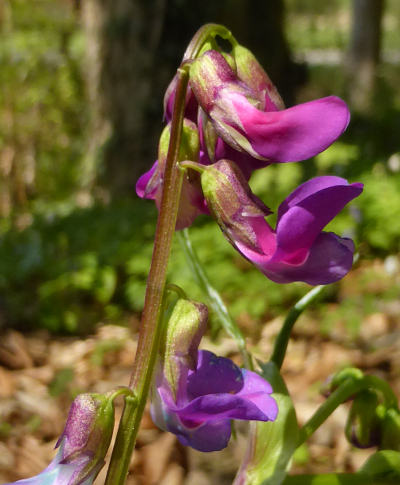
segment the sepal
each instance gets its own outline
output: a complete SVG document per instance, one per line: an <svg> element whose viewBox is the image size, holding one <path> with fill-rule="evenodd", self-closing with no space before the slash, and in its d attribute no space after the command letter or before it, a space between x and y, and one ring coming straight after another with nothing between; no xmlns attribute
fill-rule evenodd
<svg viewBox="0 0 400 485"><path fill-rule="evenodd" d="M377 394L372 390L367 389L358 393L353 402L351 408L345 428L345 433L347 438L350 443L359 448L367 448L377 446L380 440L380 419L377 413L379 402Z"/></svg>
<svg viewBox="0 0 400 485"><path fill-rule="evenodd" d="M279 411L275 422L258 422L254 424L248 447L247 453L237 475L233 485L281 485L285 478L294 452L297 446L299 438L299 428L292 400L276 365L271 362L260 364L262 371L261 376L270 383L274 391L272 395L278 406Z"/></svg>
<svg viewBox="0 0 400 485"><path fill-rule="evenodd" d="M233 45L232 53L236 64L236 71L238 78L253 90L257 94L261 104L260 108L265 111L274 111L283 110L285 107L284 103L278 91L267 74L251 51L240 44Z"/></svg>
<svg viewBox="0 0 400 485"><path fill-rule="evenodd" d="M242 173L235 163L229 160L220 160L215 164L205 167L201 175L201 183L203 191L209 210L214 216L222 230L230 242L234 245L239 242L250 248L254 251L261 252L262 250L253 227L252 219L261 217L261 219L272 212L251 191Z"/></svg>
<svg viewBox="0 0 400 485"><path fill-rule="evenodd" d="M204 304L185 299L179 299L175 305L167 325L164 341L162 359L164 376L175 399L178 392L186 380L187 376L187 370L196 368L197 358L197 350L201 339L206 329L206 325L208 317L208 309Z"/></svg>

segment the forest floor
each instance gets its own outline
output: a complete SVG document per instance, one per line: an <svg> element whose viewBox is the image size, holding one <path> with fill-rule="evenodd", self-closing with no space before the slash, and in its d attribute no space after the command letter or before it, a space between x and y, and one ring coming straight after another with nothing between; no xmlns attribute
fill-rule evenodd
<svg viewBox="0 0 400 485"><path fill-rule="evenodd" d="M84 339L55 337L44 331L24 335L13 330L4 331L0 339L0 483L7 482L35 475L47 466L54 455L54 445L63 428L70 403L77 393L86 391L103 392L127 383L136 347L136 332L124 327L109 325L98 326L97 333ZM297 323L283 368L283 374L295 404L299 423L304 423L324 400L319 391L321 386L332 373L347 365L358 366L366 372L386 378L400 397L400 339L399 314L395 318L377 310L368 316L356 338L346 339L340 327L326 335L321 335L318 318L310 312L303 315ZM155 428L147 411L144 418L132 462L128 485L205 485L211 483L230 484L244 452L246 425L238 425L238 436L223 452L202 454L181 446L174 435L163 433ZM349 403L339 407L295 457L292 473L343 471L350 472L356 470L374 450L359 450L352 448L346 440L343 431L349 408ZM282 323L280 318L265 323L257 338L248 344L258 358L266 360L272 349L272 342ZM201 346L240 362L234 342L227 338L220 338L217 343L205 339ZM96 480L98 484L104 483L105 468ZM137 330L139 321L132 316L131 328ZM121 410L121 402L117 403L117 417Z"/></svg>

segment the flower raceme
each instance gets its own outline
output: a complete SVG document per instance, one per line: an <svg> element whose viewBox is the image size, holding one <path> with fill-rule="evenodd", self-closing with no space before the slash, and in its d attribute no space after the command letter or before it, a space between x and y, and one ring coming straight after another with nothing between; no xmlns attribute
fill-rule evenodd
<svg viewBox="0 0 400 485"><path fill-rule="evenodd" d="M207 165L223 159L230 159L238 165L247 180L255 170L277 162L294 162L306 159L324 150L338 138L346 128L349 120L349 112L345 103L335 96L326 97L286 109L275 87L252 53L242 46L235 44L230 55L210 49L191 62L189 74L189 85L186 98L183 139L195 131L199 144L195 149L180 154L180 161L188 160ZM189 168L184 178L176 228L180 229L190 226L198 214L208 212L196 175ZM135 189L139 197L153 199L159 204L167 148L166 141L169 137L169 124L160 141L159 158L150 171L141 176ZM176 88L176 75L167 90L164 103L166 121L170 123Z"/></svg>
<svg viewBox="0 0 400 485"><path fill-rule="evenodd" d="M337 214L344 206L362 192L363 186L359 183L350 184L343 178L332 176L323 176L314 178L302 184L288 196L278 208L276 230L272 229L264 218L271 213L251 192L246 180L237 166L230 160L223 160L202 169L201 182L208 207L214 216L228 240L244 257L254 264L271 280L280 283L301 281L314 285L331 283L340 279L350 270L353 259L354 246L351 240L322 230Z"/></svg>
<svg viewBox="0 0 400 485"><path fill-rule="evenodd" d="M207 312L205 305L182 299L177 302L169 321L163 355L160 361L152 395L151 412L155 423L162 429L176 434L181 443L205 452L220 450L227 446L231 433L231 419L270 421L275 419L278 411L275 400L271 397L272 389L269 383L256 373L240 368L227 358L218 357L211 352L203 350L199 351L198 346L205 327Z"/></svg>
<svg viewBox="0 0 400 485"><path fill-rule="evenodd" d="M231 147L261 161L255 168L259 168L273 162L294 162L309 158L326 149L343 133L349 123L349 112L345 103L339 98L332 96L301 104L285 110L279 95L266 74L251 53L247 49L241 48L236 57L243 62L238 62L240 67L238 76L227 62L222 54L214 50L207 51L193 62L190 69L190 86L200 106L209 117L218 135Z"/></svg>
<svg viewBox="0 0 400 485"><path fill-rule="evenodd" d="M71 406L65 428L56 445L58 451L56 456L46 469L34 477L13 482L19 485L91 485L104 464L104 460L112 435L114 420L114 411L112 400L105 396L97 394L82 394L77 396Z"/></svg>

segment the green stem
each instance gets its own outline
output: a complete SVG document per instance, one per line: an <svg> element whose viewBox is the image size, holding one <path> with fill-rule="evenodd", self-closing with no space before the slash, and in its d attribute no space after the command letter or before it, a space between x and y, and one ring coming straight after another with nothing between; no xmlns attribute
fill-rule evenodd
<svg viewBox="0 0 400 485"><path fill-rule="evenodd" d="M124 485L128 469L148 394L156 359L162 329L160 324L163 296L165 288L167 268L175 227L179 204L182 179L182 172L179 168L178 161L183 121L184 108L188 78L187 68L183 66L178 71L178 79L171 129L170 141L165 165L164 180L159 214L157 222L151 267L149 272L137 350L131 378L130 386L137 397L137 401L131 398L126 398L125 405L121 419L109 467L105 485Z"/></svg>
<svg viewBox="0 0 400 485"><path fill-rule="evenodd" d="M281 368L286 352L292 329L299 316L320 294L326 286L320 285L315 287L311 290L294 305L288 314L276 339L272 355L270 360L276 364L279 369Z"/></svg>
<svg viewBox="0 0 400 485"><path fill-rule="evenodd" d="M331 473L333 474L305 475L297 475L287 476L281 485L395 485L396 481L385 480L381 479L377 480L373 479L368 475L359 473L347 474L348 473L338 474Z"/></svg>
<svg viewBox="0 0 400 485"><path fill-rule="evenodd" d="M376 376L371 375L367 375L363 377L363 379L365 386L371 389L380 391L383 397L386 408L391 408L398 409L398 400L396 395L388 383L382 379Z"/></svg>
<svg viewBox="0 0 400 485"><path fill-rule="evenodd" d="M253 370L253 365L250 354L246 349L246 343L242 333L233 319L218 292L212 285L193 247L190 239L188 230L186 229L177 233L178 239L189 266L198 284L206 296L212 309L217 316L225 330L236 342L241 353L244 365L248 369Z"/></svg>
<svg viewBox="0 0 400 485"><path fill-rule="evenodd" d="M196 33L193 37L184 54L183 58L183 62L189 61L195 58L199 55L202 48L206 41L210 38L215 38L217 35L229 41L233 45L237 45L237 42L230 31L225 27L218 24L214 24L210 23L202 26Z"/></svg>
<svg viewBox="0 0 400 485"><path fill-rule="evenodd" d="M300 430L300 435L298 445L299 446L307 440L321 425L333 412L337 407L362 389L369 387L364 378L357 380L350 378L345 381L331 394L315 413Z"/></svg>

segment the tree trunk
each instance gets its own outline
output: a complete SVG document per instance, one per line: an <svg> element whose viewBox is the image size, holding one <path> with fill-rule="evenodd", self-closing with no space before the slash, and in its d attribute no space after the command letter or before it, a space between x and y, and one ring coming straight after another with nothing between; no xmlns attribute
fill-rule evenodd
<svg viewBox="0 0 400 485"><path fill-rule="evenodd" d="M157 154L157 144L162 122L162 103L164 92L179 64L186 46L197 29L203 24L209 22L221 23L230 28L239 41L254 51L280 89L287 102L293 101L293 88L296 76L283 31L284 0L269 2L262 0L204 0L200 2L184 2L177 0L85 0L82 4L82 16L86 30L87 46L86 76L92 112L88 150L88 158L86 178L93 178L99 163L102 170L101 179L113 195L134 191L134 184L140 174L149 169Z"/></svg>
<svg viewBox="0 0 400 485"><path fill-rule="evenodd" d="M88 152L89 177L95 173L95 168L100 165L101 177L108 188L113 192L133 191L138 174L148 167L149 162L155 153L154 144L154 132L161 128L161 115L155 131L149 122L149 114L154 108L154 98L152 90L152 79L156 72L156 52L164 16L163 12L165 0L85 0L82 4L82 13L86 32L87 48L86 76L92 112Z"/></svg>
<svg viewBox="0 0 400 485"><path fill-rule="evenodd" d="M372 104L375 89L377 68L380 60L381 40L382 21L384 6L384 0L353 0L353 12L351 37L350 42L347 63L349 96L350 102L353 108L361 112L368 112Z"/></svg>

